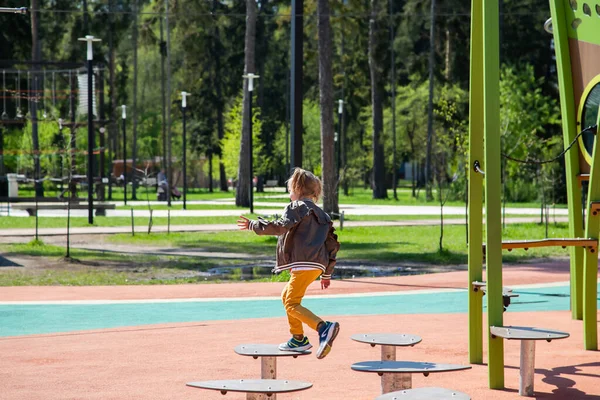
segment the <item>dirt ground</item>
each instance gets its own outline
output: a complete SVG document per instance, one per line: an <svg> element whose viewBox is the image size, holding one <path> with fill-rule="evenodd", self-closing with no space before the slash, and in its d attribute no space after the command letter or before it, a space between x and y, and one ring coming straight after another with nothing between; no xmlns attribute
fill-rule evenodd
<svg viewBox="0 0 600 400"><path fill-rule="evenodd" d="M16 236L12 237L0 236L0 273L15 271L28 276L41 276L51 271L75 274L110 272L124 274L129 282L142 282L159 279L165 281L180 279L195 279L202 281L240 279L239 275L231 278L226 269L230 267L260 266L264 269L260 275L245 275L244 279L268 278L274 263L274 257L269 256L263 257L245 253L218 252L196 249L146 245L121 244L108 240L110 235L96 234L92 235L75 235L70 238L71 250L79 249L100 252L113 257L99 257L92 260L88 258L84 259L57 257L43 257L18 254L8 254L2 251L3 244L30 243L31 237L25 236ZM435 265L411 262L391 263L360 261L343 261L338 263L336 270L342 277L399 275L422 274L465 270L467 265ZM66 236L46 236L42 238L45 244L60 246L64 248L66 244ZM224 273L216 272L207 272L208 268L225 268ZM174 264L174 257L179 260ZM147 256L153 256L151 260Z"/></svg>

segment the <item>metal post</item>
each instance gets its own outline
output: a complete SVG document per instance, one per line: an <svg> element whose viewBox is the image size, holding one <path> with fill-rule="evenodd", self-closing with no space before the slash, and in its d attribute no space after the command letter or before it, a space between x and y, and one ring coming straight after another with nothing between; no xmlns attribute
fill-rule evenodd
<svg viewBox="0 0 600 400"><path fill-rule="evenodd" d="M73 175L76 170L76 133L77 131L75 98L76 94L76 77L74 74L70 74L70 110L71 124L70 128L71 132L70 145L70 161L69 184L69 202L72 200L78 201L77 195L76 184L73 180Z"/></svg>
<svg viewBox="0 0 600 400"><path fill-rule="evenodd" d="M94 153L93 153L95 141L93 122L93 95L94 97L93 88L93 60L89 58L87 62L88 78L88 169L87 173L88 189L88 223L93 225L93 203L94 171Z"/></svg>
<svg viewBox="0 0 600 400"><path fill-rule="evenodd" d="M27 13L27 9L26 7L12 8L0 7L0 13L10 13L21 14L25 14Z"/></svg>
<svg viewBox="0 0 600 400"><path fill-rule="evenodd" d="M252 100L253 84L253 80L259 78L259 76L252 73L248 73L247 75L243 75L243 77L248 79L248 90L249 94L248 98L249 104L249 119L248 123L249 129L249 173L250 177L249 182L249 191L250 213L254 213L253 202L253 162L252 125Z"/></svg>
<svg viewBox="0 0 600 400"><path fill-rule="evenodd" d="M60 158L60 188L61 198L63 195L63 185L64 187L63 177L64 171L63 173L64 167L64 150L65 152L64 145L65 145L64 141L63 126L63 122L64 122L62 118L58 118L59 128L59 137L61 147ZM70 199L67 200L70 201Z"/></svg>
<svg viewBox="0 0 600 400"><path fill-rule="evenodd" d="M343 100L339 98L338 103L338 140L337 159L336 178L337 182L336 187L336 191L339 197L340 170L341 168L341 157L343 138L342 129L343 107Z"/></svg>
<svg viewBox="0 0 600 400"><path fill-rule="evenodd" d="M99 130L100 136L100 140L99 147L100 145L99 154L100 160L99 173L99 177L100 181L99 184L101 189L98 194L98 201L105 201L105 190L104 186L105 170L105 153L104 155L105 147L105 140L106 128L102 126Z"/></svg>
<svg viewBox="0 0 600 400"><path fill-rule="evenodd" d="M302 166L302 147L303 143L302 132L302 105L303 59L303 0L292 0L291 6L292 10L291 25L291 83L290 100L291 144L291 168Z"/></svg>
<svg viewBox="0 0 600 400"><path fill-rule="evenodd" d="M123 173L124 195L124 204L127 205L127 183L126 160L126 153L127 155L126 148L126 105L122 105L122 122L123 144Z"/></svg>
<svg viewBox="0 0 600 400"><path fill-rule="evenodd" d="M249 83L249 94L248 98L249 104L249 122L248 120L249 128L249 187L249 193L250 213L254 213L253 200L253 140L252 117L252 90ZM252 79L249 80L252 81Z"/></svg>
<svg viewBox="0 0 600 400"><path fill-rule="evenodd" d="M186 204L187 184L186 151L186 108L184 107L182 108L183 120L183 167L183 209L185 210L187 209Z"/></svg>
<svg viewBox="0 0 600 400"><path fill-rule="evenodd" d="M183 209L186 210L187 182L187 175L186 152L187 154L186 144L187 140L186 135L186 119L187 97L191 94L184 91L185 92L181 92L182 98L182 107L183 129L183 167L182 165L183 173Z"/></svg>
<svg viewBox="0 0 600 400"><path fill-rule="evenodd" d="M93 54L92 43L100 40L91 35L86 35L86 38L80 38L77 40L87 42L87 62L88 84L88 111L88 169L87 173L88 189L88 223L93 225L93 181L94 177L93 173L94 169L94 157L93 150L95 142L95 138L93 124L93 98L94 94L93 89Z"/></svg>

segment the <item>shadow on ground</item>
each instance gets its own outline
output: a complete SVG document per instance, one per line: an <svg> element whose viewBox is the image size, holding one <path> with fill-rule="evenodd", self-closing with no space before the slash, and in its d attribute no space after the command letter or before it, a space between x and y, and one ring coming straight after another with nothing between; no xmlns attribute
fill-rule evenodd
<svg viewBox="0 0 600 400"><path fill-rule="evenodd" d="M21 267L22 265L15 262L1 255L0 256L0 267Z"/></svg>

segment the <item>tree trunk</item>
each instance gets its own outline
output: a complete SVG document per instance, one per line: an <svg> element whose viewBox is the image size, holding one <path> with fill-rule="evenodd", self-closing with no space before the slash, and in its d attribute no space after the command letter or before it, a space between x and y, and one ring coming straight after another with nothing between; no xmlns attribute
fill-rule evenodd
<svg viewBox="0 0 600 400"><path fill-rule="evenodd" d="M334 132L333 109L334 108L333 89L332 50L332 40L328 0L318 0L317 6L318 30L319 79L320 104L321 112L320 118L321 132L321 154L323 189L323 203L324 211L328 213L339 213L338 198L338 183L336 179L334 144Z"/></svg>
<svg viewBox="0 0 600 400"><path fill-rule="evenodd" d="M397 149L396 126L396 83L395 60L394 42L395 38L395 34L393 14L394 14L393 1L389 0L390 28L391 75L391 101L392 123L393 154L393 169L392 180L393 196L395 200L398 200L397 191L397 182L398 178L397 173L398 169L397 162Z"/></svg>
<svg viewBox="0 0 600 400"><path fill-rule="evenodd" d="M31 9L35 11L31 13L32 50L33 72L32 81L30 87L32 91L27 93L32 129L32 140L34 155L34 178L36 181L34 185L35 189L35 197L44 197L43 187L40 181L38 181L41 177L41 169L39 155L39 140L38 131L37 108L37 101L33 100L37 95L38 85L37 72L40 66L35 63L41 61L41 47L39 41L39 13L36 11L40 8L38 0L31 0Z"/></svg>
<svg viewBox="0 0 600 400"><path fill-rule="evenodd" d="M249 110L249 100L248 96L252 94L247 90L248 84L248 79L244 79L243 88L242 132L241 137L239 163L237 188L236 193L236 205L243 207L250 207L250 193L249 189L250 185L249 157L251 157L250 138L250 130L249 121L251 110ZM245 57L245 63L244 74L255 73L255 53L256 19L256 4L255 0L246 0L246 8Z"/></svg>
<svg viewBox="0 0 600 400"><path fill-rule="evenodd" d="M214 29L214 36L212 49L214 54L212 54L215 64L215 83L218 101L216 105L217 110L217 130L219 142L224 138L224 123L223 98L221 80L221 66L220 55L217 46L219 35L219 28L216 16L213 17ZM228 191L228 186L227 177L223 161L222 154L219 154L219 176L220 190L226 192ZM213 13L216 13L217 9L218 0L213 0L213 4L212 9ZM212 191L212 180L211 182L211 193Z"/></svg>
<svg viewBox="0 0 600 400"><path fill-rule="evenodd" d="M434 84L434 73L435 51L435 18L436 0L431 0L430 38L429 69L429 90L428 113L426 159L426 172L425 170L426 177L425 181L426 189L426 200L432 200L432 174L431 158L433 135L433 106Z"/></svg>
<svg viewBox="0 0 600 400"><path fill-rule="evenodd" d="M451 56L452 48L451 37L451 33L449 29L447 27L446 31L445 54L445 77L447 82L451 82L450 81L452 75L451 64Z"/></svg>
<svg viewBox="0 0 600 400"><path fill-rule="evenodd" d="M381 76L381 67L377 58L377 20L380 10L380 0L371 0L371 17L369 23L369 45L368 54L370 70L372 106L373 141L373 179L372 186L374 199L383 199L387 198L387 193L385 185L385 165L382 134L383 136L383 117L382 96L383 90Z"/></svg>

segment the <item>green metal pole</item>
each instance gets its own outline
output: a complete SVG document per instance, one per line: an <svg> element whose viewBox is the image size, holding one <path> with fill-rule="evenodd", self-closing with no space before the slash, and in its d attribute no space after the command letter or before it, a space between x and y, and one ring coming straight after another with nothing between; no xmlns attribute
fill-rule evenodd
<svg viewBox="0 0 600 400"><path fill-rule="evenodd" d="M577 135L575 105L569 47L567 14L563 0L551 0L550 5L558 78L561 109L563 137L565 147L572 142ZM569 220L569 237L574 238L583 237L583 229L581 195L577 177L580 173L579 154L579 143L565 155L565 163ZM583 249L579 247L571 247L570 253L571 310L573 319L582 319L583 289Z"/></svg>
<svg viewBox="0 0 600 400"><path fill-rule="evenodd" d="M500 76L499 65L499 5L497 0L483 0L483 51L484 91L484 143L485 161L483 165L485 175L486 254L487 297L488 319L488 367L489 387L493 389L500 389L504 387L504 366L503 339L499 338L492 339L489 333L489 326L503 326L502 269L502 262L501 197L500 117L499 80Z"/></svg>
<svg viewBox="0 0 600 400"><path fill-rule="evenodd" d="M598 248L594 249L587 249L584 256L583 287L583 314L584 336L584 346L586 350L597 350L597 300ZM598 138L594 142L588 194L586 230L586 237L591 238L598 239L600 228L600 213L592 214L591 203L600 201L600 149L598 149ZM600 109L599 107L598 122L600 124Z"/></svg>
<svg viewBox="0 0 600 400"><path fill-rule="evenodd" d="M483 176L475 171L473 164L477 161L483 164L484 156L483 133L484 129L483 112L483 17L481 0L472 0L472 6L470 64L471 76L470 80L469 143L468 201L468 257L469 319L469 362L479 364L483 363L483 328L482 303L483 293L482 289L476 292L472 290L472 282L483 280L482 274L483 254L482 249L483 235L482 216L483 198Z"/></svg>

